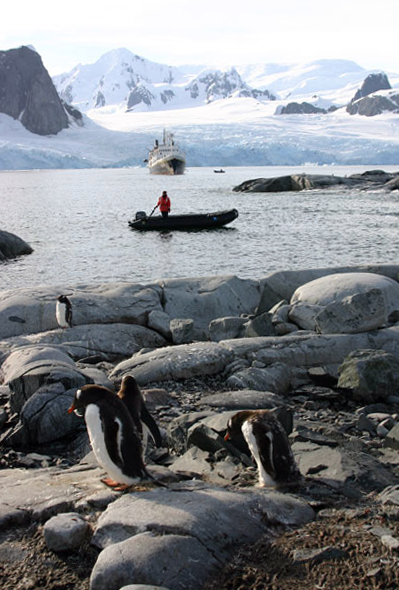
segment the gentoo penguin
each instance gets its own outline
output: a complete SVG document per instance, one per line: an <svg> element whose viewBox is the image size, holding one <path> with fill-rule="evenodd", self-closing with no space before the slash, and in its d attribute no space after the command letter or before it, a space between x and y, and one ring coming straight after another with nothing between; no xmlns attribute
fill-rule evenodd
<svg viewBox="0 0 399 590"><path fill-rule="evenodd" d="M126 375L122 379L121 385L117 395L126 405L133 419L135 425L143 441L143 449L144 455L147 444L148 432L150 432L156 446L161 448L162 444L162 437L158 427L154 419L149 412L145 404L144 398L140 389L134 377L130 375Z"/></svg>
<svg viewBox="0 0 399 590"><path fill-rule="evenodd" d="M301 477L292 452L286 432L274 413L270 410L243 410L234 415L228 422L225 440L228 440L242 432L258 468L259 487L276 487L298 483Z"/></svg>
<svg viewBox="0 0 399 590"><path fill-rule="evenodd" d="M84 416L92 448L98 462L107 472L110 477L101 480L107 485L119 491L125 489L144 478L151 478L144 465L142 457L142 447L139 435L129 412L122 400L113 392L105 387L96 385L84 385L76 392L73 403L68 410L68 414L75 410L76 415Z"/></svg>
<svg viewBox="0 0 399 590"><path fill-rule="evenodd" d="M61 295L57 298L56 309L56 318L58 323L61 328L66 328L72 326L72 305L70 301L66 295Z"/></svg>

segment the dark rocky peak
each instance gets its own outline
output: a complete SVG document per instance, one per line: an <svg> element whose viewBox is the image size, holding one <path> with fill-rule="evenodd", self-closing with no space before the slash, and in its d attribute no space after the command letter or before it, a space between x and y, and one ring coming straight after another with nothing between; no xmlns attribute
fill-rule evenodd
<svg viewBox="0 0 399 590"><path fill-rule="evenodd" d="M386 74L382 72L370 74L366 77L360 89L356 93L350 102L352 103L371 94L375 93L381 90L390 90L391 88L388 78Z"/></svg>
<svg viewBox="0 0 399 590"><path fill-rule="evenodd" d="M399 95L393 91L387 93L392 89L386 74L381 72L377 74L370 74L364 81L361 87L347 106L346 110L349 114L353 115L357 114L365 116L373 116L387 112L398 112Z"/></svg>
<svg viewBox="0 0 399 590"><path fill-rule="evenodd" d="M310 103L306 102L299 103L295 102L291 102L281 108L280 114L284 115L295 114L320 114L320 113L324 114L327 112L326 109L320 108Z"/></svg>
<svg viewBox="0 0 399 590"><path fill-rule="evenodd" d="M51 79L38 53L27 47L23 46L18 48L0 52L0 112L20 120L24 127L33 133L44 135L56 134L63 129L67 128L69 122L68 115L59 97Z"/></svg>
<svg viewBox="0 0 399 590"><path fill-rule="evenodd" d="M134 109L134 107L143 103L148 107L150 107L155 97L145 86L141 85L137 85L136 87L132 89L129 95L127 102L127 111Z"/></svg>
<svg viewBox="0 0 399 590"><path fill-rule="evenodd" d="M357 114L365 116L375 116L387 112L399 113L399 92L393 91L386 91L359 99L355 102L349 104L346 109L349 114L353 115Z"/></svg>
<svg viewBox="0 0 399 590"><path fill-rule="evenodd" d="M257 98L261 97L265 97L271 100L275 100L275 97L266 90L256 90L249 87L242 79L240 75L234 67L226 71L215 70L202 72L194 79L186 89L189 90L192 98L197 98L201 93L202 88L207 102L223 98L227 98L232 96L249 97Z"/></svg>

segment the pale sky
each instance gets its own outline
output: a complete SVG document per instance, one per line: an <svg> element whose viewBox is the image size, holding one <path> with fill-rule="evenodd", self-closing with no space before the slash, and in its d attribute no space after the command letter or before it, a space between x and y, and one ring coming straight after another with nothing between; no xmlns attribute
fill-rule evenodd
<svg viewBox="0 0 399 590"><path fill-rule="evenodd" d="M377 69L389 72L399 72L399 60L396 47L397 30L399 19L399 0L332 0L328 2L320 0L202 0L112 0L106 3L101 0L69 0L60 3L53 0L21 0L7 3L7 9L2 11L0 26L0 51L24 45L33 45L41 56L44 64L51 75L68 71L78 64L93 63L108 51L123 47L144 58L168 65L199 64L218 66L263 63L294 63L325 59L350 59L367 69Z"/></svg>

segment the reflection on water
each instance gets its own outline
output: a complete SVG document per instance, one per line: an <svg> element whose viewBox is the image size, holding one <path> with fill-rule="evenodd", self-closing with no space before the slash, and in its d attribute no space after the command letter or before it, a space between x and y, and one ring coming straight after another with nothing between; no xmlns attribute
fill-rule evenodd
<svg viewBox="0 0 399 590"><path fill-rule="evenodd" d="M0 290L46 284L67 286L79 283L118 281L150 282L160 278L220 274L235 274L241 277L258 279L272 271L344 265L399 262L399 246L396 239L399 210L399 195L394 192L374 191L369 193L339 188L295 193L234 193L231 188L248 179L304 172L343 175L366 170L370 167L315 167L226 168L226 174L215 174L211 168L189 168L183 176L171 177L153 176L145 169L0 172L0 187L1 229L17 234L34 247L34 254L0 265ZM236 207L240 216L227 228L196 232L136 232L128 228L128 220L133 218L137 210L151 211L162 191L167 190L172 202L172 213L207 212Z"/></svg>

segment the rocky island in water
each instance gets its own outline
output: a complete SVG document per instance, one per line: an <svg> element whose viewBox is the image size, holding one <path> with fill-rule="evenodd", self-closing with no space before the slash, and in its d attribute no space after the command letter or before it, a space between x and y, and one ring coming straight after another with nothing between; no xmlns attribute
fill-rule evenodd
<svg viewBox="0 0 399 590"><path fill-rule="evenodd" d="M270 178L260 178L248 180L233 188L234 192L276 192L295 191L330 188L336 186L341 186L344 188L353 188L367 190L383 189L388 191L399 190L399 172L395 173L391 173L380 170L371 170L363 173L358 173L344 177L331 174L296 174Z"/></svg>
<svg viewBox="0 0 399 590"><path fill-rule="evenodd" d="M147 284L124 283L30 288L0 292L1 437L0 474L0 579L2 587L17 590L39 587L108 590L159 588L175 590L273 587L279 589L295 587L300 578L302 587L395 588L399 582L397 551L399 547L399 265L362 266L276 272L259 279L245 280L232 276L158 280ZM141 390L147 408L159 427L161 442L149 441L144 461L149 477L121 492L101 482L107 475L91 450L84 419L68 411L79 388L93 383L117 392L124 377L133 376ZM288 439L300 476L294 483L279 481L272 487L259 487L258 467L242 435L225 441L229 421L241 410L272 410ZM58 296L67 293L72 307L72 321L60 328L55 314Z"/></svg>

